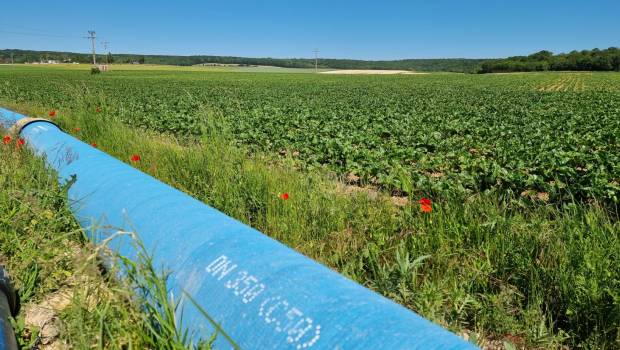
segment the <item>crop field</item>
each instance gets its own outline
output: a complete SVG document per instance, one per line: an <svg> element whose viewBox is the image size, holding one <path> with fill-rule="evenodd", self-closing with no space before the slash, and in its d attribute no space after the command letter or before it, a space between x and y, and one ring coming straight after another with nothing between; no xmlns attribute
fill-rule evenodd
<svg viewBox="0 0 620 350"><path fill-rule="evenodd" d="M41 78L38 69L25 69L18 74L5 67L0 86L0 98L16 102L34 102L57 109L70 108L87 97L92 106L103 105L108 115L112 115L133 126L180 135L199 135L206 122L204 110L212 111L209 117L223 119L239 145L247 146L251 151L293 156L306 168L325 167L357 184L379 186L397 194L420 193L469 193L492 190L515 194L535 192L547 201L558 202L567 198L594 199L617 205L620 188L620 87L620 74L547 74L483 76L445 75L383 77L329 77L309 75L228 73L165 71L115 71L100 77L90 77L82 71L53 70Z"/></svg>
<svg viewBox="0 0 620 350"><path fill-rule="evenodd" d="M113 66L111 72L91 76L83 67L0 66L0 105L43 117L54 111L54 119L70 133L248 224L486 348L617 348L620 343L620 238L620 73L563 73L380 75L343 75L226 71L219 68L132 69Z"/></svg>

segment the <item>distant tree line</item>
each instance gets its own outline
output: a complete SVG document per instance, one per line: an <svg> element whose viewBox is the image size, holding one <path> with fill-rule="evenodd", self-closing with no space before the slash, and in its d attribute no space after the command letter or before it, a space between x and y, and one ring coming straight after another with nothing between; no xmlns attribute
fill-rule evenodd
<svg viewBox="0 0 620 350"><path fill-rule="evenodd" d="M620 49L612 47L604 50L594 49L590 50L576 51L554 55L552 52L544 50L527 56L516 56L503 59L493 60L482 63L479 73L510 72L551 71L620 71Z"/></svg>
<svg viewBox="0 0 620 350"><path fill-rule="evenodd" d="M557 54L545 50L526 56L516 56L503 59L470 59L456 58L387 60L377 61L345 59L319 59L319 68L332 69L389 69L431 72L436 71L476 73L544 71L559 71L564 70L575 71L620 71L620 49L613 47L603 50L596 49ZM123 63L175 65L186 66L205 64L235 64L249 66L273 66L289 68L314 68L315 59L297 58L251 58L245 57L197 55L191 56L117 54L108 53L104 55L97 55L97 62ZM0 63L10 63L12 53L14 63L31 63L51 60L68 63L72 62L88 64L92 62L92 54L65 52L21 50L7 50L0 50Z"/></svg>
<svg viewBox="0 0 620 350"><path fill-rule="evenodd" d="M31 63L51 61L56 61L60 63L82 63L87 64L92 63L92 54L86 53L59 52L55 51L37 51L29 50L5 49L0 51L0 63L11 63L11 53L13 56L13 63ZM133 63L134 61L137 63L144 63L144 57L140 55L119 55L123 57L120 57L109 52L106 54L97 54L97 63L103 63L107 62L112 63Z"/></svg>
<svg viewBox="0 0 620 350"><path fill-rule="evenodd" d="M296 58L254 58L227 56L208 56L204 55L190 56L115 54L109 53L105 55L97 55L97 62L104 62L107 55L108 62L121 63L157 64L187 66L203 64L227 64L275 66L289 68L314 68L315 63L314 59ZM457 58L443 59L415 59L375 61L344 59L319 59L319 68L338 69L388 69L426 71L476 72L485 59L465 59ZM9 63L12 52L15 63L30 63L51 60L61 62L92 63L92 55L84 53L20 50L5 50L0 50L0 62Z"/></svg>

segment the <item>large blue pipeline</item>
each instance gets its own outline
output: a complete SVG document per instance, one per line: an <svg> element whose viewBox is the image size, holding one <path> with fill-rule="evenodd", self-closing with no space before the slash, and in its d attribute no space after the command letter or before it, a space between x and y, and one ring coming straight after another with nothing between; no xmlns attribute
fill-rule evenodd
<svg viewBox="0 0 620 350"><path fill-rule="evenodd" d="M58 172L60 182L64 182L75 176L76 180L68 192L73 214L96 244L120 230L136 232L156 266L171 272L169 280L170 293L181 303L177 315L182 318L182 327L196 339L207 339L217 330L185 294L202 307L241 349L476 349L473 345L450 332L384 297L371 291L228 216L87 144L65 133L51 122L37 121L22 127L21 135L36 154L45 156L47 163ZM137 253L131 238L125 235L117 235L110 239L109 247L124 256L135 258ZM26 116L0 108L0 122L8 127ZM217 336L216 348L234 348L224 336Z"/></svg>
<svg viewBox="0 0 620 350"><path fill-rule="evenodd" d="M9 319L11 316L15 317L19 310L19 299L17 293L16 293L10 278L4 266L0 265L0 350L17 350L18 348L16 338L11 324Z"/></svg>

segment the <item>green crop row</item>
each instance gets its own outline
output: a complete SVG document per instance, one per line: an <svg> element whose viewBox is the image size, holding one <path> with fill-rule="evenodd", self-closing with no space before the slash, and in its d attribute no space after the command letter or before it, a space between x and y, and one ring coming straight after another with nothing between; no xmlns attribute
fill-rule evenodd
<svg viewBox="0 0 620 350"><path fill-rule="evenodd" d="M225 121L238 143L251 151L293 156L304 168L326 167L357 185L371 185L399 193L469 194L473 192L494 191L560 203L569 199L604 201L616 209L620 200L620 74L558 73L492 75L479 76L451 74L407 76L335 76L291 74L210 73L169 71L115 72L95 77L76 70L51 70L42 75L39 69L2 68L0 72L0 98L16 102L33 102L60 109L72 106L81 98L104 109L102 116L119 118L130 125L180 135L200 135L206 123L204 110Z"/></svg>

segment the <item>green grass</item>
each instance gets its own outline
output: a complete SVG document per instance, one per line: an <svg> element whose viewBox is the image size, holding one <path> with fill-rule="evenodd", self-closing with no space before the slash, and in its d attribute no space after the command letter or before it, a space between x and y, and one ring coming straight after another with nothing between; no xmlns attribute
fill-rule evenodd
<svg viewBox="0 0 620 350"><path fill-rule="evenodd" d="M496 340L506 340L528 348L552 348L564 345L588 348L616 348L619 340L620 310L619 221L598 204L569 203L557 206L478 193L467 198L439 198L434 201L432 214L421 213L414 197L405 207L394 206L388 195L349 189L326 171L299 172L291 159L279 160L266 156L248 157L245 151L232 147L216 117L208 118L213 124L205 127L201 142L178 139L172 136L134 129L109 116L104 120L85 107L76 107L61 113L57 121L67 130L81 129L76 136L127 162L132 154L139 154L143 160L134 165L160 179L253 226L299 251L331 267L432 320L458 332L473 332L482 346ZM46 109L24 106L23 111L40 114ZM291 199L284 201L278 196L288 192Z"/></svg>
<svg viewBox="0 0 620 350"><path fill-rule="evenodd" d="M166 349L209 348L209 342L195 347L187 336L178 332L175 326L179 321L171 317L175 304L167 295L166 281L161 272L154 270L149 257L142 252L142 258L134 263L121 258L119 266L124 266L127 278L117 281L115 270L105 271L97 253L103 248L93 246L85 240L82 229L78 226L67 206L66 187L58 185L55 174L44 166L43 161L35 157L25 148L17 149L14 142L8 145L0 144L0 249L3 261L13 278L21 299L22 309L14 323L18 343L22 349L38 348L51 339L43 338L39 324L26 324L26 317L36 305L55 308L54 318L44 318L49 321L44 327L49 327L52 323L59 331L57 342L76 349Z"/></svg>

